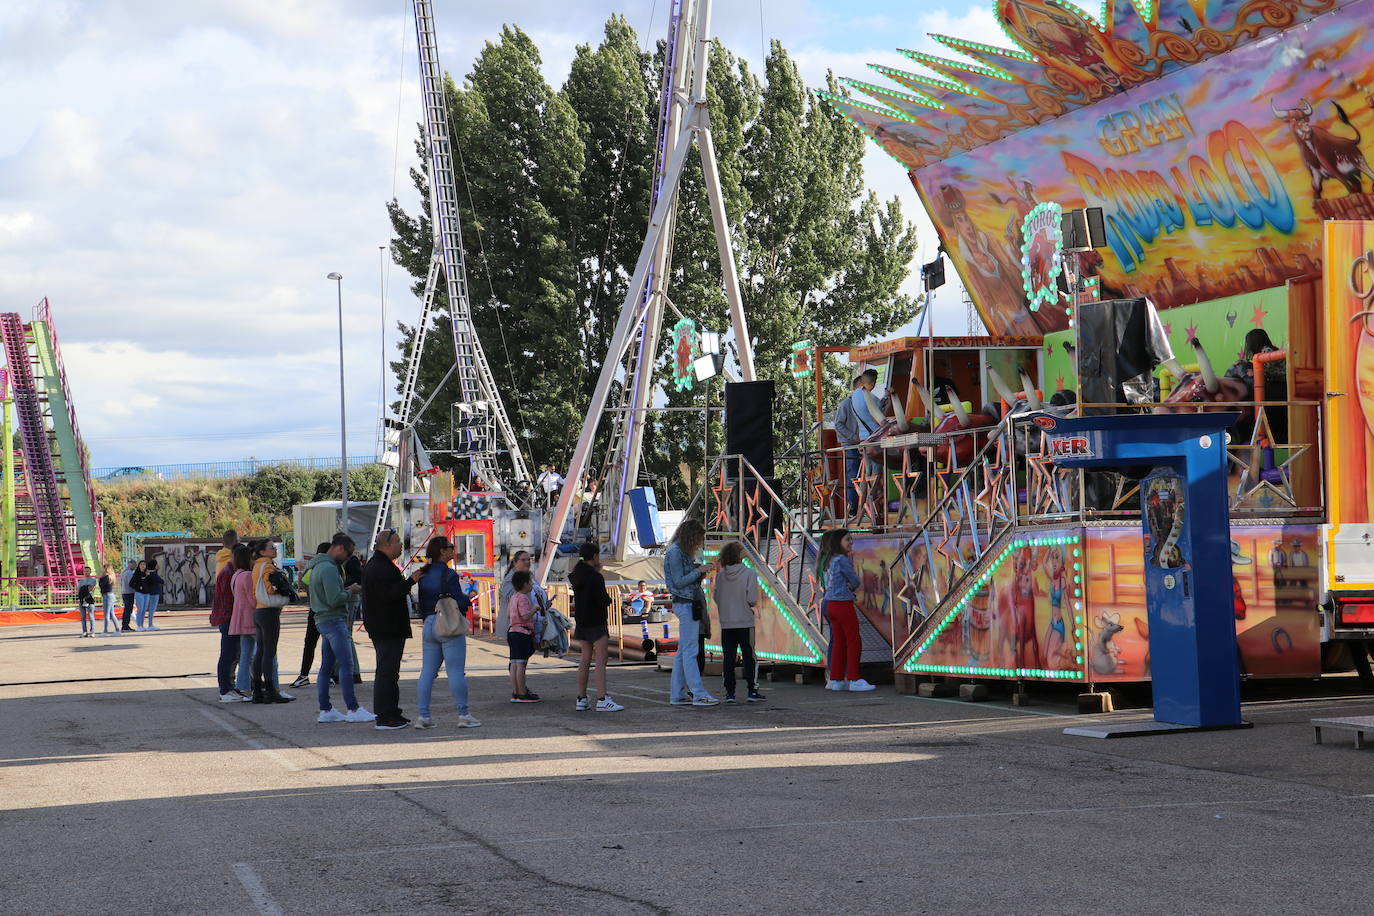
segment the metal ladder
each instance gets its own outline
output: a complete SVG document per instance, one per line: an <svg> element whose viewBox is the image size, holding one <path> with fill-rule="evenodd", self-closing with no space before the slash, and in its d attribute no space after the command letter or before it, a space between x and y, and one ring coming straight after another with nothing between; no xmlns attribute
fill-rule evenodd
<svg viewBox="0 0 1374 916"><path fill-rule="evenodd" d="M454 343L457 375L462 399L473 421L464 429L473 471L490 491L501 491L495 436L497 429L509 453L514 480L527 483L530 478L519 441L508 417L472 321L451 144L449 135L442 70L439 65L431 0L414 0L414 7L429 158L431 217L437 259L443 264Z"/></svg>
<svg viewBox="0 0 1374 916"><path fill-rule="evenodd" d="M68 533L60 486L53 461L48 431L44 419L44 396L37 388L29 355L24 324L17 313L2 313L0 317L0 336L11 378L12 397L24 451L23 467L26 487L32 506L46 576L74 577L79 565Z"/></svg>

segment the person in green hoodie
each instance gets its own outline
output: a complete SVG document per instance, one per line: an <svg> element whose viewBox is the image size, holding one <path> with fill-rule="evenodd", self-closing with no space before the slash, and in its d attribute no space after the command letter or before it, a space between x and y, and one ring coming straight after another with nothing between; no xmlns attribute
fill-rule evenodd
<svg viewBox="0 0 1374 916"><path fill-rule="evenodd" d="M320 710L318 718L319 723L356 722L372 722L376 716L359 705L354 692L348 609L350 590L360 589L358 585L344 586L341 565L354 551L354 542L346 535L341 533L334 536L327 551L316 556L307 567L309 578L309 601L322 642L321 667L316 683ZM330 696L330 676L337 660L339 681L348 713L342 713L333 707Z"/></svg>

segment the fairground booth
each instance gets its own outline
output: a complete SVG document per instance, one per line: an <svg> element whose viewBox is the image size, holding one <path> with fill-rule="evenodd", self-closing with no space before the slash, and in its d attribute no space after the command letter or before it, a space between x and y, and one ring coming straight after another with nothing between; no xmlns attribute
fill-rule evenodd
<svg viewBox="0 0 1374 916"><path fill-rule="evenodd" d="M1235 582L1231 599L1243 675L1258 678L1309 677L1352 662L1368 675L1365 640L1374 636L1374 173L1374 0L1112 0L1089 9L1058 0L996 0L995 13L1006 34L973 41L934 35L951 59L910 51L911 71L885 68L824 99L903 164L987 330L979 337L927 335L842 348L809 348L797 365L815 379L817 431L790 489L738 456L719 460L704 498L712 541L742 538L766 585L759 655L774 662L823 665L825 636L816 569L818 537L836 526L854 531L865 662L892 665L897 674L1101 684L1151 678L1142 507L1161 548L1178 516L1174 493L1142 487L1145 470L1056 466L1046 431L1056 417L1234 410L1240 417L1225 433L1230 562ZM872 408L859 441L846 441L845 401ZM1180 573L1207 575L1180 551L1170 559ZM851 389L867 368L877 372L867 395Z"/></svg>

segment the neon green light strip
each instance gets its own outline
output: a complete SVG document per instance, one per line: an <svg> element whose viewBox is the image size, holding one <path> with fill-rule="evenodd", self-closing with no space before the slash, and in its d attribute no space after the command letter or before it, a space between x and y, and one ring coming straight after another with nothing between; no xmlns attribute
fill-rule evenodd
<svg viewBox="0 0 1374 916"><path fill-rule="evenodd" d="M918 660L968 605L976 594L988 583L996 572L1016 550L1024 547L1081 544L1081 535L1061 535L1057 536L1017 538L1013 540L954 603L932 632L923 640L903 666L903 671L930 670L931 666L918 667ZM981 669L977 672L958 666L952 666L961 669L950 673L976 673L997 671L1010 672L1029 669ZM1082 596L1081 587L1076 586L1074 592L1076 603ZM1013 673L997 676L1018 676Z"/></svg>
<svg viewBox="0 0 1374 916"><path fill-rule="evenodd" d="M794 633L806 646L811 654L807 656L791 654L766 652L755 649L756 657L772 660L805 664L815 664L824 661L824 652L810 638L769 585L764 577L760 576L759 581L760 588ZM716 556L719 552L718 548L703 551L705 557L710 558ZM744 558L743 563L757 574L758 570L749 558ZM706 647L719 653L724 651L721 646L708 643ZM710 600L710 585L703 589L708 603Z"/></svg>

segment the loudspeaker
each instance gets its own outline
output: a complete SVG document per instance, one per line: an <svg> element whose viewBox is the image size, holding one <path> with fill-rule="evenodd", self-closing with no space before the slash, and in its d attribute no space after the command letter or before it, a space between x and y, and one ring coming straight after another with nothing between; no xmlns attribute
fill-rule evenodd
<svg viewBox="0 0 1374 916"><path fill-rule="evenodd" d="M1065 211L1061 218L1061 230L1063 237L1063 248L1068 251L1102 248L1106 245L1105 230L1102 207Z"/></svg>
<svg viewBox="0 0 1374 916"><path fill-rule="evenodd" d="M943 256L937 255L936 259L922 265L921 272L926 290L933 290L942 286L946 281Z"/></svg>
<svg viewBox="0 0 1374 916"><path fill-rule="evenodd" d="M774 477L774 434L773 411L775 388L773 380L727 383L725 387L725 416L726 454L738 454L744 456L762 477L769 478Z"/></svg>

